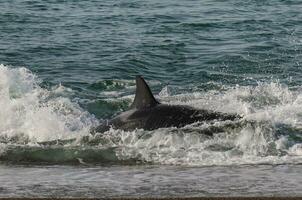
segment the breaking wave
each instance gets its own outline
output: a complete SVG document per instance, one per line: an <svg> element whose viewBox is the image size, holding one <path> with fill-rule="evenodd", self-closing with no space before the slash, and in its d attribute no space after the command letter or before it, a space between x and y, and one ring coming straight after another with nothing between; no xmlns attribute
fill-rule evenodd
<svg viewBox="0 0 302 200"><path fill-rule="evenodd" d="M59 139L66 139L77 136L86 135L90 127L96 123L96 121L93 116L81 109L77 104L72 102L67 96L67 93L73 92L71 90L61 85L52 88L48 90L44 89L39 86L41 82L35 75L25 68L10 68L0 64L0 107L1 111L0 118L1 123L0 128L0 134L1 140L12 140L12 142L25 143L34 143L44 141Z"/></svg>
<svg viewBox="0 0 302 200"><path fill-rule="evenodd" d="M291 88L276 81L268 83L260 83L256 86L246 86L222 87L204 92L196 92L177 94L169 92L168 87L164 87L157 97L163 102L171 104L184 104L200 108L204 108L227 113L236 113L242 115L243 119L236 123L231 121L207 123L195 123L182 128L164 128L152 131L137 130L129 132L111 129L105 133L93 135L89 133L90 128L98 124L96 117L85 110L69 96L74 91L61 85L47 89L40 87L42 81L26 68L12 68L0 64L0 162L61 164L66 163L91 164L135 164L142 163L197 166L210 165L265 164L302 164L302 101L301 88ZM106 82L98 83L92 86L98 88L103 95L109 92L108 98L95 101L102 102L104 107L114 101L118 108L125 109L134 97L133 95L128 96L112 95L115 89L122 90L130 86L133 90L133 84L128 84L124 81ZM208 136L203 132L216 131L215 136Z"/></svg>

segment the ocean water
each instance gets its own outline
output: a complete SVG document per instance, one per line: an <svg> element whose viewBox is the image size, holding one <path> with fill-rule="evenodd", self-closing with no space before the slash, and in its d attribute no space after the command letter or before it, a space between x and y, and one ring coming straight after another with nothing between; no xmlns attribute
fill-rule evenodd
<svg viewBox="0 0 302 200"><path fill-rule="evenodd" d="M210 0L202 1L157 0L145 1L49 0L45 1L27 0L0 1L0 197L126 197L207 196L302 196L302 68L302 2L285 0L260 1L256 0L242 1L233 0L227 1ZM107 119L127 109L134 98L135 76L139 74L145 77L157 99L163 103L184 105L244 116L240 122L195 123L182 128L165 128L152 131L137 130L130 132L112 129L92 136L88 130L98 125L100 119ZM201 133L219 127L220 132L211 137Z"/></svg>

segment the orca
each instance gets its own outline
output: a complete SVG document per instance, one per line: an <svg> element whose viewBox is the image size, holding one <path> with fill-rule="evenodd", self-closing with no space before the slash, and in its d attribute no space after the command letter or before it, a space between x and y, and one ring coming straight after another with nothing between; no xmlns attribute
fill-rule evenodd
<svg viewBox="0 0 302 200"><path fill-rule="evenodd" d="M202 109L197 109L189 106L181 105L175 105L163 104L156 100L153 95L149 87L145 81L141 76L136 76L136 92L134 100L132 104L128 110L118 115L110 120L103 121L103 123L97 127L93 128L91 132L94 133L100 133L108 131L111 128L116 129L120 129L126 131L132 131L136 129L143 129L149 131L161 128L165 128L172 127L180 128L192 123L199 122L209 122L233 120L240 119L241 117L235 114L228 114Z"/></svg>

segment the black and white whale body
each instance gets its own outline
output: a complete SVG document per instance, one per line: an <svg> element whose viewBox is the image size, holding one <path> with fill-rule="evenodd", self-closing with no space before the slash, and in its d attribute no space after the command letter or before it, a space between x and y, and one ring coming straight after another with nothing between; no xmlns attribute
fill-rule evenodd
<svg viewBox="0 0 302 200"><path fill-rule="evenodd" d="M227 114L205 110L197 109L189 106L177 105L172 105L162 104L157 101L154 97L149 87L141 76L136 76L136 93L134 101L131 106L129 110L124 112L120 114L114 118L105 122L92 130L93 133L100 132L104 132L110 129L110 127L127 131L131 131L136 129L153 130L160 128L172 127L176 127L180 128L192 123L200 121L215 121L213 120L222 121L239 119L241 116Z"/></svg>

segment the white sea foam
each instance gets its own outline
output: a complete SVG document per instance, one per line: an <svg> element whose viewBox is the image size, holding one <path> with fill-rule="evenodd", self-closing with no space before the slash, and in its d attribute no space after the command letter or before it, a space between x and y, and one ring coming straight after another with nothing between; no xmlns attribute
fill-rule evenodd
<svg viewBox="0 0 302 200"><path fill-rule="evenodd" d="M289 155L294 156L301 156L302 158L302 143L298 143L300 144L296 144L292 146L289 150Z"/></svg>
<svg viewBox="0 0 302 200"><path fill-rule="evenodd" d="M221 165L244 164L265 164L302 163L301 146L301 141L291 141L290 136L279 127L288 127L290 133L294 129L300 130L302 121L302 96L298 90L293 91L277 82L259 83L258 86L239 86L226 88L222 91L212 91L197 93L199 92L170 96L166 91L165 87L159 96L162 102L173 104L183 104L193 106L197 108L213 110L228 113L237 113L244 117L243 121L250 121L251 123L244 124L239 128L229 131L223 131L213 137L208 137L198 132L195 127L189 133L185 130L173 128L161 129L150 132L139 130L128 132L116 130L111 130L106 133L107 140L112 142L113 146L119 147L119 155L122 159L135 158L139 158L148 162L163 164L198 165ZM202 124L197 127L200 131L214 125L212 124ZM222 122L217 122L214 126L223 126ZM297 131L290 134L302 134Z"/></svg>
<svg viewBox="0 0 302 200"><path fill-rule="evenodd" d="M40 82L35 75L25 68L11 68L0 64L0 119L1 123L0 128L0 136L3 138L8 138L22 136L28 139L32 142L49 141L49 140L62 139L88 134L90 126L96 123L96 120L88 113L84 111L76 104L69 99L62 96L62 93L67 93L72 91L62 86L55 87L51 90L42 89L39 85Z"/></svg>
<svg viewBox="0 0 302 200"><path fill-rule="evenodd" d="M116 147L116 153L121 160L135 159L158 164L189 165L196 166L209 165L256 164L262 163L271 164L294 163L302 163L302 145L301 141L302 111L302 96L298 87L293 90L277 82L261 83L256 86L238 86L203 92L197 92L185 94L171 95L165 87L158 97L163 103L189 105L197 108L206 109L227 113L236 113L243 116L242 124L233 128L227 128L228 123L233 122L200 123L192 124L180 129L174 128L165 128L152 131L137 130L130 132L112 129L105 133L97 135L100 139L99 148ZM89 135L89 128L97 124L97 120L87 112L82 109L68 97L73 91L60 85L48 90L40 87L40 82L35 75L25 68L11 68L0 64L0 138L17 138L21 140L27 140L31 143L60 139L79 138L85 135ZM212 127L225 127L212 137L199 133ZM116 100L133 99L135 95L127 95ZM0 147L0 155L3 150L3 143Z"/></svg>

